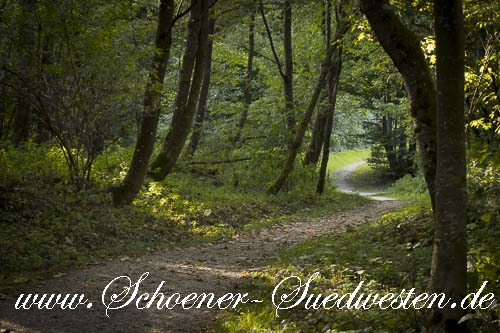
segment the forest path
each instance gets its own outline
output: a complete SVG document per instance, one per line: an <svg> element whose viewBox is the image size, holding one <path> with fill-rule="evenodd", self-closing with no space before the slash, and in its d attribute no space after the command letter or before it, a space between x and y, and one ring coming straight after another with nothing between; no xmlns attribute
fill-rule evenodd
<svg viewBox="0 0 500 333"><path fill-rule="evenodd" d="M379 195L379 192L357 191L351 183L351 181L354 171L359 167L367 163L368 162L363 160L348 165L338 169L335 173L333 178L333 182L338 190L346 193L357 194L367 197L377 201L392 201L396 199Z"/></svg>
<svg viewBox="0 0 500 333"><path fill-rule="evenodd" d="M189 246L131 259L126 257L91 265L62 274L57 274L54 278L21 288L5 295L0 295L0 332L206 332L206 328L212 324L218 310L205 308L184 310L179 304L172 309L157 310L155 304L149 309L138 310L135 300L121 309L110 310L108 319L101 297L106 286L110 281L119 276L129 276L133 285L145 271L150 273L140 286L138 295L146 292L153 294L162 280L166 282L160 290L168 297L174 293L178 293L183 297L191 293L214 292L217 298L227 293L241 292L246 272L264 269L267 260L277 258L280 250L324 235L343 232L350 228L374 220L384 212L396 208L402 203L398 201L371 201L364 206L337 212L322 218L312 218L292 221L255 232L240 235L219 243ZM17 296L22 293L84 294L94 305L88 310L84 305L75 310L40 310L36 309L24 310L16 310L14 306ZM109 289L118 293L122 290L124 279L121 284ZM270 302L271 295L263 301ZM141 302L138 304L143 306L148 302ZM105 299L109 302L110 292Z"/></svg>

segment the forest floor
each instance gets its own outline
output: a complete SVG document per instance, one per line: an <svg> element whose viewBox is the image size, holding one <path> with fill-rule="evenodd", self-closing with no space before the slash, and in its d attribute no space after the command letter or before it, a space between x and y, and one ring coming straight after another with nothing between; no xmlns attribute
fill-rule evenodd
<svg viewBox="0 0 500 333"><path fill-rule="evenodd" d="M229 292L243 292L243 284L251 283L246 277L249 272L264 270L267 261L279 259L279 252L294 245L330 234L339 233L376 219L384 212L399 207L402 202L394 200L374 200L361 207L340 211L322 218L308 218L274 225L271 227L241 234L227 240L212 244L196 245L134 258L124 257L97 264L91 264L84 268L59 274L50 279L20 288L14 292L0 295L0 332L204 332L210 327L217 315L217 311L204 308L184 310L180 305L170 310L145 309L137 310L135 301L120 309L110 311L108 319L101 297L104 289L109 282L119 276L129 276L134 284L144 272L149 272L148 277L141 283L139 294L145 292L154 293L161 281L165 281L162 292L168 296L177 292L183 297L191 293L212 292L219 297ZM84 293L90 302L94 303L92 308L81 307L75 310L16 310L14 306L17 296L22 293ZM347 186L350 173L356 168L352 164L339 171L342 177L337 177L338 181ZM113 292L120 291L115 288Z"/></svg>

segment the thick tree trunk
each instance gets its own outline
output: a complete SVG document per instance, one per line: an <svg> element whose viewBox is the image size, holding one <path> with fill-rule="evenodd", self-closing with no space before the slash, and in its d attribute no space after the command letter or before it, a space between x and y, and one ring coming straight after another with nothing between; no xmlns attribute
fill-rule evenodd
<svg viewBox="0 0 500 333"><path fill-rule="evenodd" d="M205 68L208 45L208 0L191 0L195 2L191 12L186 49L184 54L179 83L171 126L163 144L162 149L151 166L151 176L158 181L163 180L170 172L175 165L179 157L192 126L193 118L199 97L201 85Z"/></svg>
<svg viewBox="0 0 500 333"><path fill-rule="evenodd" d="M158 51L153 58L152 65L145 91L142 121L130 167L124 180L120 186L114 189L113 194L113 201L116 206L130 204L139 192L144 180L147 170L150 158L153 151L161 108L160 102L161 98L161 93L172 42L171 29L171 25L173 24L174 0L162 0L160 4L158 25L156 35L155 45Z"/></svg>
<svg viewBox="0 0 500 333"><path fill-rule="evenodd" d="M289 149L284 165L280 174L276 181L271 185L267 191L270 194L277 194L281 189L285 183L291 171L292 171L294 162L304 138L305 132L310 121L321 92L325 85L327 76L332 65L332 56L336 47L330 46L322 66L321 71L308 107L305 111L301 121L298 127L293 141Z"/></svg>
<svg viewBox="0 0 500 333"><path fill-rule="evenodd" d="M15 146L28 140L31 134L31 128L33 109L32 103L30 101L29 95L33 86L29 87L29 82L33 80L34 75L35 53L35 37L36 33L35 29L36 25L35 17L36 5L36 0L21 0L21 18L19 34L20 48L19 53L20 62L23 66L21 70L22 74L22 79L18 84L16 100L13 121L13 130L12 139Z"/></svg>
<svg viewBox="0 0 500 333"><path fill-rule="evenodd" d="M460 306L460 301L466 294L467 257L466 234L466 205L467 201L466 186L465 136L464 105L464 26L461 0L435 0L434 5L434 21L436 40L437 102L437 161L435 215L435 229L432 266L431 288L433 292L446 294L458 307L449 306L442 309L433 308L432 324L432 332L459 332L466 331L466 327L459 327L458 322L464 313Z"/></svg>
<svg viewBox="0 0 500 333"><path fill-rule="evenodd" d="M246 123L248 116L249 109L253 99L252 94L252 82L254 78L253 61L255 53L255 11L252 11L250 17L248 45L248 50L246 75L244 85L244 105L238 124L233 142L237 145L241 139L241 134L244 127Z"/></svg>
<svg viewBox="0 0 500 333"><path fill-rule="evenodd" d="M293 141L296 124L296 118L294 104L293 81L293 62L292 39L292 5L290 0L285 0L284 3L283 23L284 45L284 62L285 68L283 80L284 85L285 105L286 110L289 145L290 147Z"/></svg>
<svg viewBox="0 0 500 333"><path fill-rule="evenodd" d="M415 132L419 148L426 183L430 193L432 203L434 208L436 163L437 159L436 146L436 111L435 98L436 94L433 80L421 49L418 37L404 25L389 4L388 0L360 0L362 11L366 16L379 42L388 54L403 77L406 89L411 102L411 113L414 120Z"/></svg>
<svg viewBox="0 0 500 333"><path fill-rule="evenodd" d="M208 96L211 78L212 64L212 59L213 43L212 38L209 38L206 63L202 86L201 88L197 111L191 137L189 144L189 153L192 157L194 155L200 141L202 132L203 125L208 112L208 108L207 104L208 100ZM211 18L209 20L209 33L210 37L214 33L215 19Z"/></svg>

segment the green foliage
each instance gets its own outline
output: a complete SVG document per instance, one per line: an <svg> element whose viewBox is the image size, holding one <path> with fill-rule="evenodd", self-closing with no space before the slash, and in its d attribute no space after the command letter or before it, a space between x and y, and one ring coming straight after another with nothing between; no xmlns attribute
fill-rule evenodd
<svg viewBox="0 0 500 333"><path fill-rule="evenodd" d="M62 153L57 147L49 144L43 145L39 145L31 141L25 144L21 147L15 148L9 143L0 143L0 168L2 172L0 175L0 187L12 187L19 183L27 183L40 182L51 183L65 181L67 180L66 171L66 167Z"/></svg>
<svg viewBox="0 0 500 333"><path fill-rule="evenodd" d="M5 144L0 153L0 163L3 171L0 186L0 218L2 246L0 250L0 284L23 283L37 277L53 274L67 268L110 257L130 257L191 242L205 242L226 239L243 230L254 230L302 216L315 216L362 204L366 199L336 192L329 187L326 196L319 198L307 194L315 183L302 183L293 190L270 198L259 188L254 190L251 186L234 188L234 178L225 176L238 170L235 166L216 168L212 166L193 170L189 173L178 172L164 182L148 182L132 207L112 208L109 191L105 190L114 182L122 178L132 151L117 146L106 149L95 162L94 183L93 188L76 191L69 185L65 167L60 150L47 145L29 144L17 149Z"/></svg>
<svg viewBox="0 0 500 333"><path fill-rule="evenodd" d="M339 152L331 153L329 160L328 171L333 174L335 172L339 169L353 163L365 160L369 157L369 152L368 148L363 150L348 150Z"/></svg>
<svg viewBox="0 0 500 333"><path fill-rule="evenodd" d="M402 199L415 199L425 201L429 201L430 199L427 186L424 178L422 174L419 174L416 176L407 175L399 179L392 184L387 190L386 194L389 196Z"/></svg>

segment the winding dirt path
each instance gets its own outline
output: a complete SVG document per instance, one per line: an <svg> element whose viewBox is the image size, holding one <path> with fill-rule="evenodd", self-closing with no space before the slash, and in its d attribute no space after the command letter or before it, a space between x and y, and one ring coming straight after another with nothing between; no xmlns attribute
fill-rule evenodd
<svg viewBox="0 0 500 333"><path fill-rule="evenodd" d="M166 281L161 290L167 297L176 291L183 297L190 293L213 292L218 297L230 292L240 292L245 272L263 269L266 261L277 257L280 250L305 241L329 234L342 232L355 226L375 219L385 211L396 208L401 203L397 201L372 201L364 207L338 212L324 218L307 219L274 226L256 233L250 233L219 243L193 246L145 256L134 259L124 258L110 261L97 265L90 265L83 269L74 270L45 281L18 289L7 295L0 295L0 332L176 332L205 332L217 315L217 311L213 309L197 309L183 310L179 305L171 310L159 310L153 307L146 310L138 310L134 302L121 309L111 311L109 319L100 298L104 289L110 281L119 276L129 276L135 283L144 272L149 272L149 276L141 284L139 294L145 292L154 293L161 281ZM17 310L13 308L20 293L84 293L93 305L89 310L85 306L72 310L41 310L37 309Z"/></svg>
<svg viewBox="0 0 500 333"><path fill-rule="evenodd" d="M377 201L392 201L396 199L388 197L381 196L376 192L359 191L355 189L351 183L352 176L355 170L359 167L367 163L366 161L359 161L343 167L337 170L334 176L334 182L338 190L347 193L358 194L362 196L365 196Z"/></svg>

